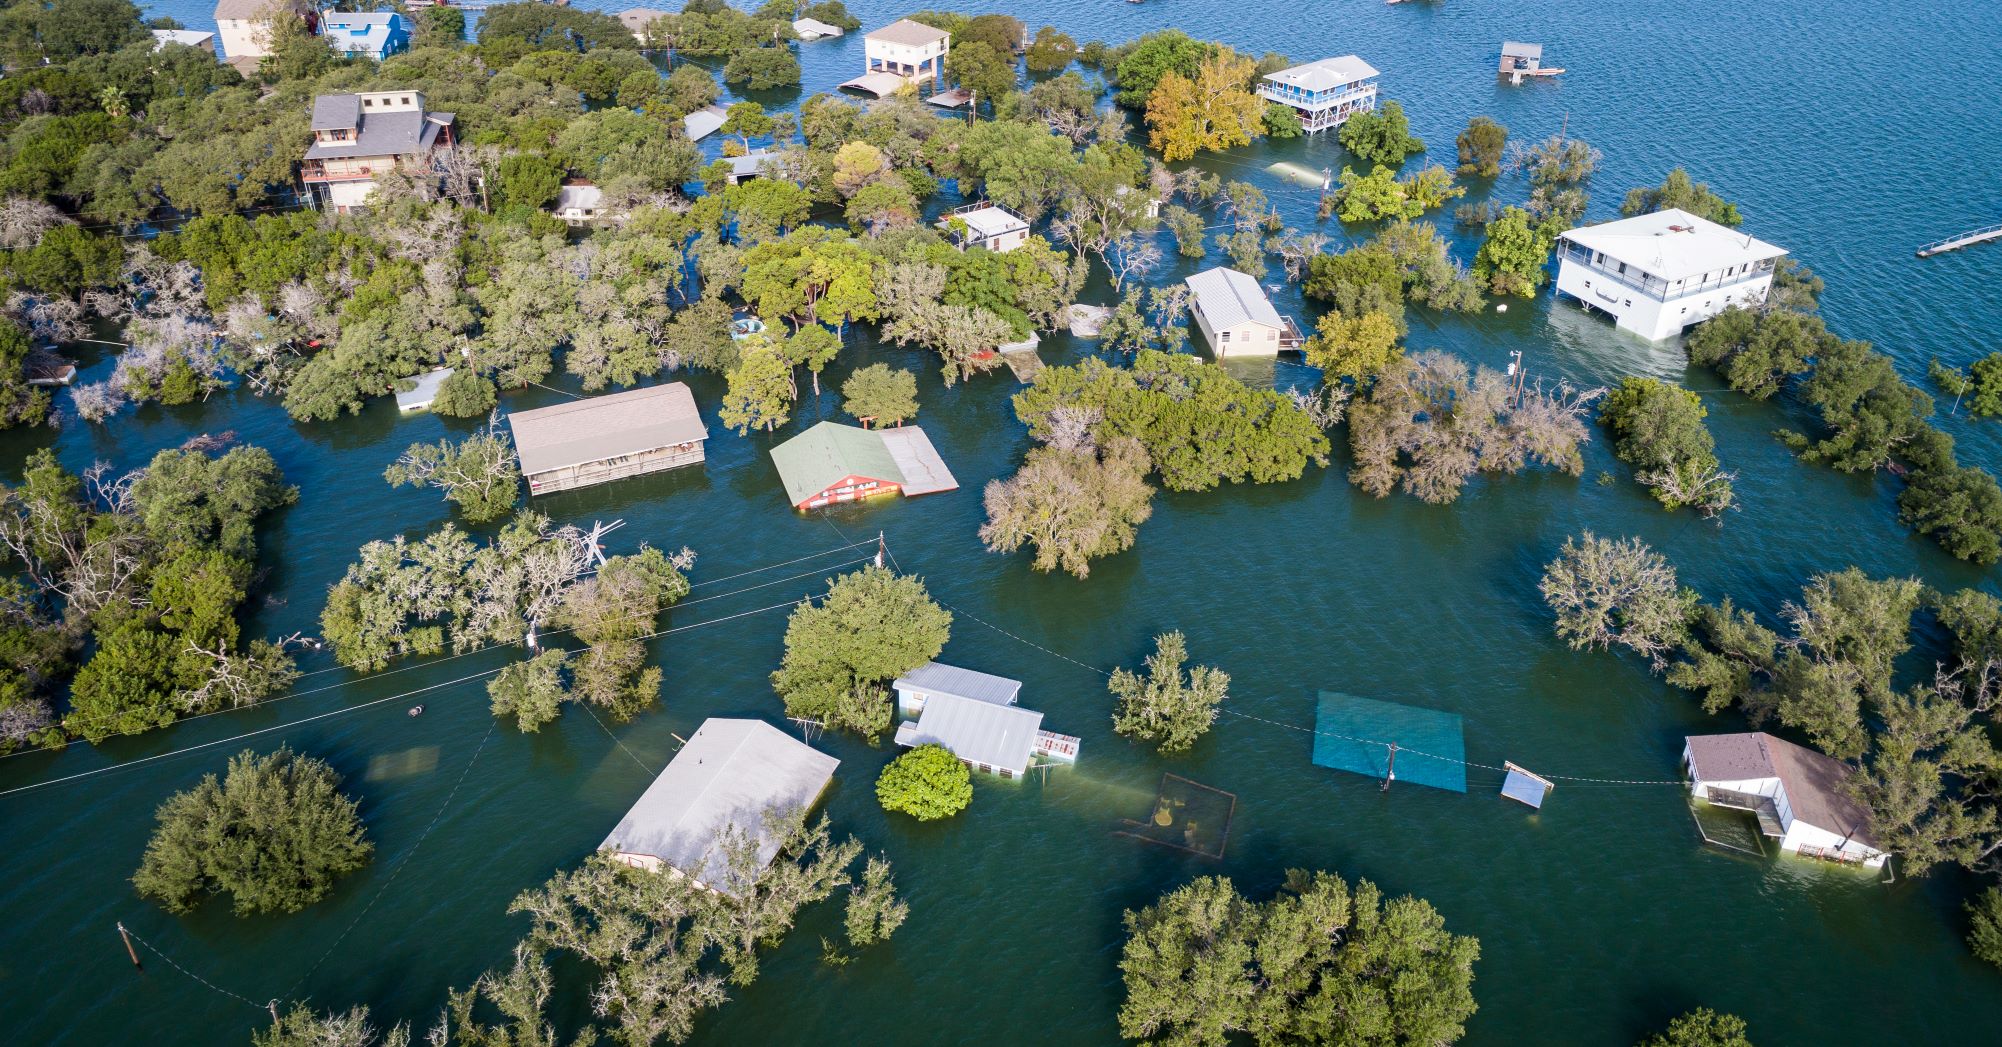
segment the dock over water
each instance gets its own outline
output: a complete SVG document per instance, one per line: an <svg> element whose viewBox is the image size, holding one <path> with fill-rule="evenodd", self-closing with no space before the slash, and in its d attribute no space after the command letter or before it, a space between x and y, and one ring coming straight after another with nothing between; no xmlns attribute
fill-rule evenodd
<svg viewBox="0 0 2002 1047"><path fill-rule="evenodd" d="M1925 258L1958 250L1978 244L2002 239L2002 222L1987 227L1955 235L1920 247L1916 252L1916 257Z"/></svg>

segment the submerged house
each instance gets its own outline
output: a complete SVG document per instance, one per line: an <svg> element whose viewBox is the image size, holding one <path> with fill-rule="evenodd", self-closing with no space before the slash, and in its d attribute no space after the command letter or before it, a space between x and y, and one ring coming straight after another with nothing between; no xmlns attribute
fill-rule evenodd
<svg viewBox="0 0 2002 1047"><path fill-rule="evenodd" d="M720 129L727 119L727 112L721 107L713 104L687 114L682 119L685 134L691 142L698 142Z"/></svg>
<svg viewBox="0 0 2002 1047"><path fill-rule="evenodd" d="M402 380L413 383L412 389L395 391L395 397L399 411L412 411L429 409L446 380L454 373L454 369L448 367L437 369Z"/></svg>
<svg viewBox="0 0 2002 1047"><path fill-rule="evenodd" d="M981 246L994 252L1006 252L1022 246L1028 239L1030 224L1026 217L1010 208L982 201L952 210L938 220L934 225L946 233L951 242L962 250Z"/></svg>
<svg viewBox="0 0 2002 1047"><path fill-rule="evenodd" d="M595 224L602 206L603 191L587 179L568 179L560 187L552 208L555 216L574 227Z"/></svg>
<svg viewBox="0 0 2002 1047"><path fill-rule="evenodd" d="M1074 762L1081 740L1041 729L1042 713L1014 706L1022 684L1018 681L934 662L916 668L893 683L901 714L914 718L900 724L894 740L906 749L931 743L942 746L974 768L1006 778L1022 777L1037 758Z"/></svg>
<svg viewBox="0 0 2002 1047"><path fill-rule="evenodd" d="M1186 282L1192 294L1191 313L1217 358L1275 355L1281 351L1299 348L1304 338L1293 318L1279 313L1253 276L1228 267L1216 267L1189 276Z"/></svg>
<svg viewBox="0 0 2002 1047"><path fill-rule="evenodd" d="M1295 66L1266 75L1258 82L1257 93L1263 98L1293 109L1305 131L1312 134L1338 127L1357 113L1373 111L1377 104L1377 70L1355 55L1346 55Z"/></svg>
<svg viewBox="0 0 2002 1047"><path fill-rule="evenodd" d="M924 432L914 425L881 430L868 430L831 421L823 421L772 449L770 453L790 502L796 509L810 509L886 495L916 496L958 489L958 484Z"/></svg>
<svg viewBox="0 0 2002 1047"><path fill-rule="evenodd" d="M647 30L655 21L668 15L668 11L641 7L620 11L615 16L621 23L635 38L644 49L652 46L652 39Z"/></svg>
<svg viewBox="0 0 2002 1047"><path fill-rule="evenodd" d="M434 172L438 155L454 149L454 113L427 111L423 92L408 89L315 96L311 119L313 140L302 157L301 177L319 204L340 214L364 203L372 192L376 176L396 170L419 174Z"/></svg>
<svg viewBox="0 0 2002 1047"><path fill-rule="evenodd" d="M531 496L567 490L704 462L707 432L688 386L677 382L588 398L507 415L522 474L528 483Z"/></svg>
<svg viewBox="0 0 2002 1047"><path fill-rule="evenodd" d="M1686 737L1684 753L1692 795L1716 805L1753 811L1765 836L1777 839L1781 850L1878 868L1888 856L1868 829L1868 811L1845 789L1851 770L1844 762L1762 732Z"/></svg>
<svg viewBox="0 0 2002 1047"><path fill-rule="evenodd" d="M322 34L334 52L345 57L380 60L408 50L411 42L411 25L404 15L394 11L368 12L330 11L324 13L322 20Z"/></svg>
<svg viewBox="0 0 2002 1047"><path fill-rule="evenodd" d="M938 85L943 82L946 56L950 46L950 33L909 19L902 19L864 35L865 73L838 86L885 98L909 85L925 84Z"/></svg>
<svg viewBox="0 0 2002 1047"><path fill-rule="evenodd" d="M757 868L768 865L784 841L767 822L768 812L807 813L825 791L839 762L760 720L713 718L704 721L598 847L626 865L655 872L665 870L694 879L697 884L729 895L737 885L722 844L726 833L735 830L755 843Z"/></svg>
<svg viewBox="0 0 2002 1047"><path fill-rule="evenodd" d="M215 34L202 31L153 29L151 34L155 40L154 50L158 51L175 44L213 50L215 38Z"/></svg>
<svg viewBox="0 0 2002 1047"><path fill-rule="evenodd" d="M1777 263L1786 250L1679 209L1670 209L1571 230L1559 234L1556 292L1614 317L1618 326L1653 342L1665 339L1732 306L1762 302L1770 288Z"/></svg>
<svg viewBox="0 0 2002 1047"><path fill-rule="evenodd" d="M812 18L798 18L791 23L795 32L802 40L807 41L840 37L845 34L841 27Z"/></svg>

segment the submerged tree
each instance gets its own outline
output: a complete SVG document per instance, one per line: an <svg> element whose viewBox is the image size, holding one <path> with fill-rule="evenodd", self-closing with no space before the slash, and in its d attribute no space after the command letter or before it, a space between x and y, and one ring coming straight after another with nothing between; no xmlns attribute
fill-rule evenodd
<svg viewBox="0 0 2002 1047"><path fill-rule="evenodd" d="M1120 552L1133 546L1139 526L1151 516L1152 487L1144 480L1151 463L1138 441L1125 436L1108 440L1101 450L1081 434L1077 440L1030 449L1021 468L1012 477L990 481L983 497L988 516L978 534L991 551L1011 553L1026 545L1034 546L1033 568L1040 571L1063 570L1081 579L1089 576L1091 559Z"/></svg>
<svg viewBox="0 0 2002 1047"><path fill-rule="evenodd" d="M1211 727L1217 715L1217 707L1226 699L1230 676L1211 666L1195 666L1185 674L1182 668L1187 659L1185 636L1178 630L1155 636L1155 652L1146 659L1147 671L1143 676L1122 668L1114 671L1107 687L1118 700L1113 716L1114 729L1119 734L1154 742L1159 753L1185 752Z"/></svg>
<svg viewBox="0 0 2002 1047"><path fill-rule="evenodd" d="M507 666L489 681L487 687L493 712L496 716L511 715L516 717L518 728L525 733L536 733L542 725L555 719L561 713L561 705L571 697L564 686L562 674L568 663L569 652L550 649L531 659Z"/></svg>
<svg viewBox="0 0 2002 1047"><path fill-rule="evenodd" d="M1460 164L1457 173L1463 177L1493 178L1500 175L1508 133L1506 127L1486 116L1474 116L1456 139Z"/></svg>
<svg viewBox="0 0 2002 1047"><path fill-rule="evenodd" d="M899 425L917 414L919 409L915 375L910 371L890 368L887 364L877 363L856 370L841 386L844 401L843 410L867 425Z"/></svg>
<svg viewBox="0 0 2002 1047"><path fill-rule="evenodd" d="M1746 1022L1734 1015L1718 1013L1707 1008L1697 1008L1672 1020L1666 1030L1642 1040L1637 1047L1753 1047L1746 1034Z"/></svg>
<svg viewBox="0 0 2002 1047"><path fill-rule="evenodd" d="M1672 209L1679 209L1728 227L1735 227L1743 221L1736 206L1717 195L1706 184L1693 181L1685 169L1678 167L1670 171L1660 187L1633 189L1624 199L1621 210L1623 215L1632 216Z"/></svg>
<svg viewBox="0 0 2002 1047"><path fill-rule="evenodd" d="M1711 517L1733 505L1732 474L1719 470L1713 439L1703 421L1707 413L1696 393L1649 378L1629 377L1603 399L1598 420L1613 433L1615 454L1635 468L1635 479L1652 490L1656 498L1669 510L1691 505Z"/></svg>
<svg viewBox="0 0 2002 1047"><path fill-rule="evenodd" d="M897 897L889 863L885 858L871 857L866 863L861 882L852 886L845 908L844 924L848 943L860 947L886 940L902 925L909 915L909 905Z"/></svg>
<svg viewBox="0 0 2002 1047"><path fill-rule="evenodd" d="M155 814L159 823L133 881L141 896L154 899L170 912L189 912L210 894L229 893L237 916L271 912L296 912L325 896L339 878L364 866L373 854L354 802L338 792L339 776L325 763L282 748L265 757L248 750L231 759L223 780L210 773L194 789L170 797Z"/></svg>
<svg viewBox="0 0 2002 1047"><path fill-rule="evenodd" d="M393 486L429 486L442 492L446 500L453 503L470 523L483 523L508 515L518 498L520 475L511 438L498 426L498 419L491 419L487 425L458 444L446 439L434 444L414 443L385 472L385 479Z"/></svg>
<svg viewBox="0 0 2002 1047"><path fill-rule="evenodd" d="M1648 658L1657 670L1666 664L1667 656L1683 638L1695 596L1679 586L1673 566L1639 539L1605 540L1587 531L1578 539L1567 539L1557 558L1546 567L1539 589L1556 615L1556 633L1574 649L1606 649L1620 644Z"/></svg>
<svg viewBox="0 0 2002 1047"><path fill-rule="evenodd" d="M889 728L892 712L885 684L935 658L948 638L953 615L932 600L920 578L899 575L883 567L870 566L832 580L828 592L818 603L802 603L788 620L782 665L772 676L773 687L784 701L788 716L815 719L830 729L847 729L872 738Z"/></svg>
<svg viewBox="0 0 2002 1047"><path fill-rule="evenodd" d="M305 1002L296 1002L268 1028L252 1031L251 1042L254 1047L407 1047L411 1042L409 1027L401 1022L382 1030L375 1027L367 1006L357 1006L345 1012L319 1013Z"/></svg>
<svg viewBox="0 0 2002 1047"><path fill-rule="evenodd" d="M932 821L956 815L970 804L973 794L969 771L965 764L949 750L937 744L925 744L910 749L886 765L876 784L877 798L883 809L908 814L920 821Z"/></svg>

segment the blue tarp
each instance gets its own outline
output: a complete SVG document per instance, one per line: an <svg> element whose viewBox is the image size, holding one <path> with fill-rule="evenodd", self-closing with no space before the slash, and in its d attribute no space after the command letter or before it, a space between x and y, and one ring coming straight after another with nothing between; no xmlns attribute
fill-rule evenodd
<svg viewBox="0 0 2002 1047"><path fill-rule="evenodd" d="M1323 691L1318 702L1312 762L1316 765L1381 779L1392 774L1394 780L1464 793L1466 789L1462 720L1457 714ZM1390 746L1396 745L1394 764Z"/></svg>

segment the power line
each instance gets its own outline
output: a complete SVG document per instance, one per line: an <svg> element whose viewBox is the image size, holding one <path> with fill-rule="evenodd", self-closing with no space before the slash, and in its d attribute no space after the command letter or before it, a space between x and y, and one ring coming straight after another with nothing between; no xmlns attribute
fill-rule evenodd
<svg viewBox="0 0 2002 1047"><path fill-rule="evenodd" d="M259 1004L242 995L220 987L184 967L120 923L117 929L126 937L137 942L151 953L187 977L219 994L242 1002L261 1012L266 1009L266 1005Z"/></svg>

